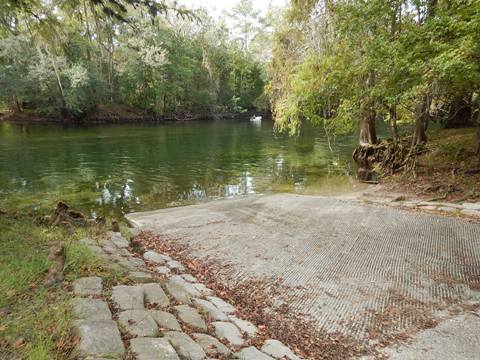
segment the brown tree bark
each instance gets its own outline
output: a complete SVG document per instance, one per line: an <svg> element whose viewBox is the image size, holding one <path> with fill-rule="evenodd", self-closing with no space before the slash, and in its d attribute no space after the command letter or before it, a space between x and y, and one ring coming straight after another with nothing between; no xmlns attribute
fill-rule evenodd
<svg viewBox="0 0 480 360"><path fill-rule="evenodd" d="M371 170L372 166L370 162L370 156L374 151L371 146L377 143L376 129L375 124L376 113L373 100L369 100L361 105L361 111L359 143L360 146L354 151L353 158L357 165L357 176L359 180L366 181L370 181L372 176Z"/></svg>
<svg viewBox="0 0 480 360"><path fill-rule="evenodd" d="M369 100L362 107L361 112L361 116L360 133L359 140L360 146L366 146L378 143L377 142L377 139L375 123L376 113L373 101Z"/></svg>
<svg viewBox="0 0 480 360"><path fill-rule="evenodd" d="M22 108L19 100L17 96L15 94L13 97L13 109L15 114L18 114L22 112Z"/></svg>
<svg viewBox="0 0 480 360"><path fill-rule="evenodd" d="M377 144L376 126L375 122L376 116L375 100L369 96L369 90L373 87L375 80L375 72L371 71L365 80L365 95L360 104L360 122L359 147L353 152L353 158L357 164L357 175L360 180L366 181L371 180L372 172L371 174L370 153L372 149L371 145Z"/></svg>
<svg viewBox="0 0 480 360"><path fill-rule="evenodd" d="M108 43L107 47L108 63L108 77L109 89L110 95L109 93L110 102L114 102L114 61L113 57L114 49L113 37L112 33L113 29L108 32Z"/></svg>
<svg viewBox="0 0 480 360"><path fill-rule="evenodd" d="M419 144L427 142L426 130L428 126L429 114L430 102L428 96L424 95L421 100L417 105L415 111L416 116L415 127L415 131L412 140L412 146L415 146Z"/></svg>
<svg viewBox="0 0 480 360"><path fill-rule="evenodd" d="M395 104L389 107L390 123L390 128L392 135L393 139L398 139L399 135L398 136L397 117L397 108Z"/></svg>

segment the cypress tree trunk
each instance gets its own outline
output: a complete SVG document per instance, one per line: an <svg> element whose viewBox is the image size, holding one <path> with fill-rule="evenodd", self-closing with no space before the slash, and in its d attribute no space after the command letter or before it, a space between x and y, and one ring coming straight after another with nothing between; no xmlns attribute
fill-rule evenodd
<svg viewBox="0 0 480 360"><path fill-rule="evenodd" d="M428 124L429 113L430 103L427 95L424 95L421 101L417 104L415 112L416 113L415 130L412 140L412 146L415 146L419 144L424 143L427 141L426 131Z"/></svg>
<svg viewBox="0 0 480 360"><path fill-rule="evenodd" d="M373 101L369 100L362 108L361 116L360 133L359 140L360 146L366 146L378 143L377 142L376 130L375 123L376 113Z"/></svg>
<svg viewBox="0 0 480 360"><path fill-rule="evenodd" d="M372 171L371 173L372 166L370 157L376 150L370 146L377 143L376 129L375 124L376 113L373 100L368 100L361 106L361 117L359 141L360 146L356 148L353 154L353 158L357 165L357 176L360 180L367 181L371 180L372 176Z"/></svg>
<svg viewBox="0 0 480 360"><path fill-rule="evenodd" d="M83 0L84 21L86 28L86 33L88 41L87 52L87 58L89 61L91 60L90 45L92 37L91 36L90 28L88 20L88 13L86 4L86 0Z"/></svg>
<svg viewBox="0 0 480 360"><path fill-rule="evenodd" d="M473 107L471 112L472 114L472 118L471 122L477 125L477 129L475 145L475 154L477 155L478 159L478 166L480 166L480 108L479 103L480 105L480 99L476 96L472 96L472 100L471 103Z"/></svg>
<svg viewBox="0 0 480 360"><path fill-rule="evenodd" d="M360 106L360 117L361 115L360 123L359 146L353 153L353 158L357 164L357 175L360 180L371 180L372 175L371 171L372 167L370 156L372 151L374 151L371 146L377 143L376 127L375 126L376 115L375 100L369 95L369 91L373 86L375 82L375 72L370 70L365 82L365 95Z"/></svg>
<svg viewBox="0 0 480 360"><path fill-rule="evenodd" d="M398 139L398 135L397 118L397 109L396 105L392 105L389 107L390 123L390 128L392 135L393 139Z"/></svg>
<svg viewBox="0 0 480 360"><path fill-rule="evenodd" d="M13 97L13 109L15 114L18 114L22 112L22 108L19 100L17 96L15 94Z"/></svg>

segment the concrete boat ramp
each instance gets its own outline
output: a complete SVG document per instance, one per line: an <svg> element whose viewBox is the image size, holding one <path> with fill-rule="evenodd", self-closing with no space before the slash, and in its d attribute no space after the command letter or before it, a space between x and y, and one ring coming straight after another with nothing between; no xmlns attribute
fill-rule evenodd
<svg viewBox="0 0 480 360"><path fill-rule="evenodd" d="M373 333L388 335L406 331L415 333L412 342L397 349L386 349L386 353L393 358L418 359L478 359L480 355L480 314L476 306L480 301L480 225L460 219L397 209L387 206L367 204L359 200L285 194L277 194L211 202L205 204L130 214L126 217L134 226L151 230L189 245L195 258L214 257L220 261L230 264L222 279L227 283L262 276L281 280L286 287L285 296L293 311L302 313L315 320L319 327L329 332L339 332L359 340L371 341ZM417 331L424 321L438 320L436 328Z"/></svg>

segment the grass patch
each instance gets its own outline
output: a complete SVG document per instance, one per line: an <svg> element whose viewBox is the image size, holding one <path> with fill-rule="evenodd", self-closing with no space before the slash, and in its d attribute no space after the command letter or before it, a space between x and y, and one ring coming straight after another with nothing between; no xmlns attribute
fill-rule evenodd
<svg viewBox="0 0 480 360"><path fill-rule="evenodd" d="M62 286L47 288L42 283L49 266L48 256L49 250L52 244L62 239L62 233L57 229L50 229L36 224L32 218L7 215L1 215L0 220L0 321L0 353L4 359L16 358L37 360L57 358L69 359L67 344L71 343L72 339L70 332L71 321L68 309L69 296Z"/></svg>
<svg viewBox="0 0 480 360"><path fill-rule="evenodd" d="M75 240L85 236L100 236L104 230L100 228L65 230L40 224L32 217L0 213L0 359L44 360L51 359L74 359L73 349L76 341L71 332L73 321L71 317L70 304L72 296L68 290L71 282L79 277L97 275L102 277L106 283L113 283L123 274L118 271L113 271L86 247ZM65 249L64 282L53 286L44 286L44 280L49 268L48 255L51 247L59 242L63 244Z"/></svg>
<svg viewBox="0 0 480 360"><path fill-rule="evenodd" d="M97 276L101 277L105 288L108 288L117 283L125 277L125 271L121 268L112 264L106 264L103 259L98 257L90 251L87 246L76 242L74 242L66 246L66 256L64 274L65 272L65 280L71 282L80 277L89 276Z"/></svg>

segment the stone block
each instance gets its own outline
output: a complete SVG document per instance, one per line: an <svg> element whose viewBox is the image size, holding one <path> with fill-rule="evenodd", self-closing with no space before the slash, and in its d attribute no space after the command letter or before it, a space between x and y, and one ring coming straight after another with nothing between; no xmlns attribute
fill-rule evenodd
<svg viewBox="0 0 480 360"><path fill-rule="evenodd" d="M101 296L103 291L102 286L102 279L99 277L86 277L77 279L73 283L73 288L74 294L81 296Z"/></svg>
<svg viewBox="0 0 480 360"><path fill-rule="evenodd" d="M197 310L187 305L181 305L175 306L175 310L176 310L178 314L178 318L184 323L194 328L206 331L207 330L207 326L205 322L201 316L197 311Z"/></svg>
<svg viewBox="0 0 480 360"><path fill-rule="evenodd" d="M237 316L229 315L229 320L235 324L241 331L245 333L250 337L255 337L258 331L257 327L252 323L246 320L241 319L236 317Z"/></svg>
<svg viewBox="0 0 480 360"><path fill-rule="evenodd" d="M159 265L163 265L167 263L168 261L172 261L173 260L169 257L158 253L153 251L148 251L143 254L144 259L151 262Z"/></svg>
<svg viewBox="0 0 480 360"><path fill-rule="evenodd" d="M193 304L214 321L227 321L229 320L227 315L210 302L206 300L198 299L193 299Z"/></svg>
<svg viewBox="0 0 480 360"><path fill-rule="evenodd" d="M77 349L80 356L105 357L117 359L123 357L125 350L121 336L116 323L112 320L80 320L75 323L75 331L80 340L77 346Z"/></svg>
<svg viewBox="0 0 480 360"><path fill-rule="evenodd" d="M207 296L207 299L212 303L219 309L225 313L228 314L233 314L236 310L233 306L221 299L217 297L213 296Z"/></svg>
<svg viewBox="0 0 480 360"><path fill-rule="evenodd" d="M202 360L206 358L206 354L201 346L186 334L182 332L169 332L165 333L165 338L167 338L175 349L181 358L185 360Z"/></svg>
<svg viewBox="0 0 480 360"><path fill-rule="evenodd" d="M249 347L243 349L235 354L235 359L244 360L273 360L275 359L263 353L254 347Z"/></svg>
<svg viewBox="0 0 480 360"><path fill-rule="evenodd" d="M464 215L475 217L480 217L480 211L467 209L465 209L460 212Z"/></svg>
<svg viewBox="0 0 480 360"><path fill-rule="evenodd" d="M179 262L174 260L167 262L167 267L168 267L172 270L185 271L185 269L183 265Z"/></svg>
<svg viewBox="0 0 480 360"><path fill-rule="evenodd" d="M167 296L160 285L161 284L155 283L150 283L148 284L142 284L141 286L144 291L144 299L146 303L152 304L156 304L163 308L169 306L170 302Z"/></svg>
<svg viewBox="0 0 480 360"><path fill-rule="evenodd" d="M158 328L157 324L151 315L149 311L145 310L127 310L120 313L118 317L118 322L120 327L123 331L135 336L140 337L154 337L158 335Z"/></svg>
<svg viewBox="0 0 480 360"><path fill-rule="evenodd" d="M146 272L138 271L133 271L128 274L128 278L133 281L139 283L149 283L155 280L154 279L152 275L152 274Z"/></svg>
<svg viewBox="0 0 480 360"><path fill-rule="evenodd" d="M108 232L109 238L112 243L119 248L128 248L129 244L129 241L123 237L120 233L114 232Z"/></svg>
<svg viewBox="0 0 480 360"><path fill-rule="evenodd" d="M225 356L230 354L231 352L226 346L219 341L213 337L209 335L201 333L195 333L192 335L198 344L200 344L208 356L216 356L221 355Z"/></svg>
<svg viewBox="0 0 480 360"><path fill-rule="evenodd" d="M289 348L279 341L269 339L271 340L266 340L261 350L263 352L271 356L276 359L283 359L285 358L291 360L300 360L300 358L293 353L290 348Z"/></svg>
<svg viewBox="0 0 480 360"><path fill-rule="evenodd" d="M113 287L112 295L112 299L115 305L121 310L125 310L144 309L144 292L143 288L139 285L129 286L121 285Z"/></svg>
<svg viewBox="0 0 480 360"><path fill-rule="evenodd" d="M156 322L160 329L160 331L164 332L165 330L170 331L180 331L182 330L179 323L174 315L168 312L159 310L151 310L150 313L152 317Z"/></svg>
<svg viewBox="0 0 480 360"><path fill-rule="evenodd" d="M476 203L464 203L462 204L462 208L468 210L473 210L480 211L480 202Z"/></svg>
<svg viewBox="0 0 480 360"><path fill-rule="evenodd" d="M75 298L73 301L73 314L77 319L88 320L111 320L111 313L107 303L104 301L99 299L79 298Z"/></svg>
<svg viewBox="0 0 480 360"><path fill-rule="evenodd" d="M158 273L158 274L167 275L171 273L171 271L168 267L164 266L159 266L155 268L154 271Z"/></svg>
<svg viewBox="0 0 480 360"><path fill-rule="evenodd" d="M203 295L205 296L209 296L213 295L213 291L209 288L204 285L204 284L199 283L195 283L194 282L193 287Z"/></svg>
<svg viewBox="0 0 480 360"><path fill-rule="evenodd" d="M186 281L192 283L197 283L198 281L195 277L190 274L181 274L180 276Z"/></svg>
<svg viewBox="0 0 480 360"><path fill-rule="evenodd" d="M174 299L181 303L186 304L192 304L191 297L201 297L201 295L193 286L193 285L185 281L182 277L178 276L174 276L169 279L165 285L166 289Z"/></svg>
<svg viewBox="0 0 480 360"><path fill-rule="evenodd" d="M177 353L167 339L163 338L135 338L130 341L131 350L134 355L136 360L179 360Z"/></svg>
<svg viewBox="0 0 480 360"><path fill-rule="evenodd" d="M244 344L244 340L238 328L233 324L229 322L213 322L212 324L214 327L216 336L219 338L222 338L226 340L231 344L235 346L241 346Z"/></svg>

